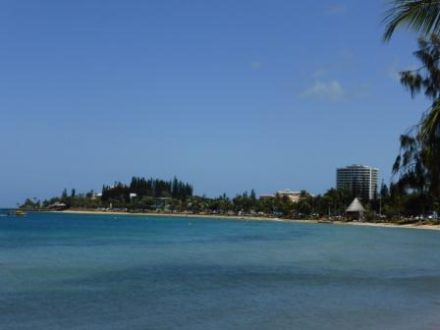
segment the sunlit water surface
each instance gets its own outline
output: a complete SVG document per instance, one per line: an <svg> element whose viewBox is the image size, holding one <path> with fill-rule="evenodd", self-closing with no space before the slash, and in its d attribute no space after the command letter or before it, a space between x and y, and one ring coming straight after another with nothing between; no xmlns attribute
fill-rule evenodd
<svg viewBox="0 0 440 330"><path fill-rule="evenodd" d="M405 229L390 229L334 225L182 218L49 214L28 214L25 218L0 217L0 329L270 329L440 329L440 232Z"/></svg>

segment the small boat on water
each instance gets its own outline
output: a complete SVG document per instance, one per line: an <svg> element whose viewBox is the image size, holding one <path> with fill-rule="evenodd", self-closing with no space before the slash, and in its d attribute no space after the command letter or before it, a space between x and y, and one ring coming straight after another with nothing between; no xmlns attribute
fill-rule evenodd
<svg viewBox="0 0 440 330"><path fill-rule="evenodd" d="M25 216L26 214L26 212L22 210L16 210L15 215L18 216Z"/></svg>
<svg viewBox="0 0 440 330"><path fill-rule="evenodd" d="M26 216L26 212L22 210L16 209L12 210L10 210L8 214L8 216L17 217L21 217Z"/></svg>

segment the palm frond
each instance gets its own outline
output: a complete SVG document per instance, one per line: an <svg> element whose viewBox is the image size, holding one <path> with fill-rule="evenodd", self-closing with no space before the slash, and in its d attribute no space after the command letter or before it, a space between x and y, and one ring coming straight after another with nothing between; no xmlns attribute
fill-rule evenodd
<svg viewBox="0 0 440 330"><path fill-rule="evenodd" d="M420 133L422 139L426 145L433 147L439 143L440 133L440 103L437 102L426 114L423 118Z"/></svg>
<svg viewBox="0 0 440 330"><path fill-rule="evenodd" d="M383 37L385 41L391 40L390 39L397 27L404 25L417 31L427 35L433 33L440 32L440 0L392 0L390 6L385 15L384 22L386 26L385 32Z"/></svg>

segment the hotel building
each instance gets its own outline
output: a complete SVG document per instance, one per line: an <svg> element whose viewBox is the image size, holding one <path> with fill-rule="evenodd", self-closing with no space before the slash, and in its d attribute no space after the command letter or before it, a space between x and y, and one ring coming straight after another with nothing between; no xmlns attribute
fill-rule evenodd
<svg viewBox="0 0 440 330"><path fill-rule="evenodd" d="M365 201L371 200L375 198L377 192L378 184L378 175L379 169L371 167L362 165L352 165L342 168L338 168L336 172L336 185L337 189L347 189L351 191L355 196L360 198Z"/></svg>

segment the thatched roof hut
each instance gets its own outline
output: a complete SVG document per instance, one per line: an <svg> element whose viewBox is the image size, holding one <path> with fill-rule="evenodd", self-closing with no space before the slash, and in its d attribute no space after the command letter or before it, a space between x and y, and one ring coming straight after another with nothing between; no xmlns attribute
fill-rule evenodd
<svg viewBox="0 0 440 330"><path fill-rule="evenodd" d="M354 218L359 220L364 218L363 217L365 212L365 210L358 198L355 198L351 203L346 210L346 213L348 217Z"/></svg>

